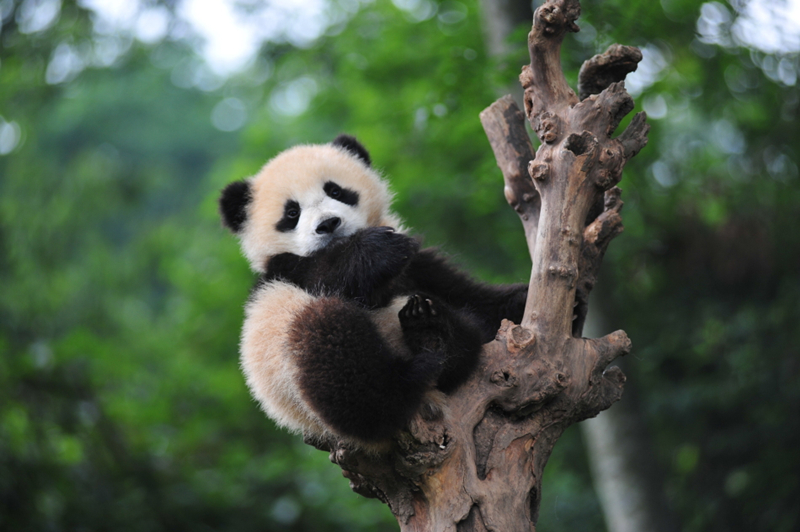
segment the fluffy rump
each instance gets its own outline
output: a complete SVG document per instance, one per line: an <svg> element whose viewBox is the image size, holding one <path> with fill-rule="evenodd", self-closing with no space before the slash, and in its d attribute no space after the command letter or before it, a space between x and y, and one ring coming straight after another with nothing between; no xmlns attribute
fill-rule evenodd
<svg viewBox="0 0 800 532"><path fill-rule="evenodd" d="M303 290L291 284L277 282L263 285L252 294L245 308L245 320L242 331L240 348L241 352L240 363L249 388L268 416L278 424L294 432L325 433L325 426L303 398L297 385L299 378L298 369L289 343L288 330L296 315L314 301L313 297Z"/></svg>
<svg viewBox="0 0 800 532"><path fill-rule="evenodd" d="M367 311L355 303L335 298L320 298L304 308L293 321L289 337L299 371L298 385L305 399L320 418L338 434L345 434L363 441L380 441L390 437L409 420L421 401L423 393L435 384L435 376L441 372L442 357L419 357L409 358L398 356L381 336Z"/></svg>

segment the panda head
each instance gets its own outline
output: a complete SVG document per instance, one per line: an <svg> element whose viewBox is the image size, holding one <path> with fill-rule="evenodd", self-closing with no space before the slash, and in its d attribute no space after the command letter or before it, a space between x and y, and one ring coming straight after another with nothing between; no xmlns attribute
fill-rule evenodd
<svg viewBox="0 0 800 532"><path fill-rule="evenodd" d="M386 183L372 167L368 152L353 136L339 135L332 143L320 145L300 145L284 151L271 160L253 177L232 183L223 189L219 202L223 224L240 238L243 251L255 271L264 272L269 259L281 253L290 253L301 256L307 256L340 238L346 237L365 227L390 226L400 230L399 221L390 211L391 194Z"/></svg>

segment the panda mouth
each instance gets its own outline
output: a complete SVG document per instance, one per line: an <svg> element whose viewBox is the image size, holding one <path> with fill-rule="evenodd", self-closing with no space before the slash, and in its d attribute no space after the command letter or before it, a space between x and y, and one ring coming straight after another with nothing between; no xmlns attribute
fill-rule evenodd
<svg viewBox="0 0 800 532"><path fill-rule="evenodd" d="M331 240L338 240L348 238L353 235L355 231L350 228L350 226L342 225L335 231L326 236Z"/></svg>
<svg viewBox="0 0 800 532"><path fill-rule="evenodd" d="M354 232L345 227L339 227L337 230L331 233L323 234L315 234L315 250L319 250L347 239L352 236Z"/></svg>
<svg viewBox="0 0 800 532"><path fill-rule="evenodd" d="M321 234L323 235L316 234L314 235L315 239L314 250L319 250L324 248L330 245L343 240L350 236L344 232L339 231L329 234Z"/></svg>

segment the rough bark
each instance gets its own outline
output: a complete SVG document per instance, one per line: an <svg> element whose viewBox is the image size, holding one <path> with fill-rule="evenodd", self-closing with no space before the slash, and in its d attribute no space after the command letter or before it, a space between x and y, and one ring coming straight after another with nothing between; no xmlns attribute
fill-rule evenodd
<svg viewBox="0 0 800 532"><path fill-rule="evenodd" d="M560 67L560 46L566 32L578 31L575 21L581 12L578 0L550 0L536 11L528 41L531 63L524 67L520 78L524 89L525 116L509 98L502 98L480 115L504 178L506 198L521 218L533 262L526 310L521 325L504 321L494 341L484 346L479 368L466 384L446 398L446 414L441 421L429 422L419 419L395 439L392 451L378 456L350 449L334 441L322 446L341 467L355 492L387 502L404 531L434 532L501 531L535 531L541 495L541 475L556 441L569 425L597 414L620 398L625 377L618 368L606 366L632 348L626 334L620 330L598 339L579 338L587 299L609 241L621 231L619 191L615 188L625 163L646 144L647 127L643 114L637 115L620 137L610 138L622 119L634 106L621 81L597 82L592 89L600 91L581 101L567 84ZM542 142L536 153L524 129L526 116Z"/></svg>

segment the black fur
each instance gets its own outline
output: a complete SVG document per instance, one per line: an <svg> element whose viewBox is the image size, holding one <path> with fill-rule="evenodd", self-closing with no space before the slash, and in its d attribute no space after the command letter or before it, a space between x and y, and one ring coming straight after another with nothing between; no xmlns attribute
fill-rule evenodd
<svg viewBox="0 0 800 532"><path fill-rule="evenodd" d="M527 284L491 285L477 282L451 265L435 248L418 251L418 241L385 227L363 229L348 238L339 240L307 257L286 253L275 256L267 263L267 272L259 279L259 284L276 279L290 282L316 295L336 295L359 302L369 308L385 307L395 295L428 294L441 300L444 304L472 317L472 321L479 330L481 342L485 343L492 340L504 318L519 324L522 318L527 297Z"/></svg>
<svg viewBox="0 0 800 532"><path fill-rule="evenodd" d="M406 424L419 406L424 392L435 383L444 363L442 351L421 354L409 360L396 356L382 338L372 322L366 310L356 303L338 298L321 298L305 308L295 321L290 333L290 343L295 348L299 369L301 392L322 420L337 432L366 441L379 441L387 439Z"/></svg>
<svg viewBox="0 0 800 532"><path fill-rule="evenodd" d="M243 180L231 183L224 188L219 199L220 212L224 225L235 233L240 231L247 218L246 208L252 199L250 184L248 181Z"/></svg>
<svg viewBox="0 0 800 532"><path fill-rule="evenodd" d="M277 278L289 282L315 295L338 296L355 301L369 308L385 307L396 294L393 280L398 277L417 252L418 244L415 240L388 227L373 227L361 230L348 237L336 240L327 246L307 257L286 253L275 256L267 264L267 270L260 280L260 284Z"/></svg>
<svg viewBox="0 0 800 532"><path fill-rule="evenodd" d="M284 206L284 212L281 219L278 222L275 227L280 232L287 232L295 229L299 221L301 210L299 203L293 200L287 200Z"/></svg>
<svg viewBox="0 0 800 532"><path fill-rule="evenodd" d="M406 344L417 357L426 357L438 360L444 355L440 374L435 387L446 393L451 392L468 377L477 362L480 349L482 344L478 329L468 316L455 312L447 306L429 296L417 294L409 298L408 302L400 312L399 317Z"/></svg>
<svg viewBox="0 0 800 532"><path fill-rule="evenodd" d="M333 145L342 147L358 158L362 160L367 166L371 166L371 158L366 148L353 136L344 134L340 134L330 143Z"/></svg>
<svg viewBox="0 0 800 532"><path fill-rule="evenodd" d="M519 324L523 316L527 295L528 284L492 285L477 282L448 263L446 259L434 248L427 248L416 254L404 272L404 276L416 291L433 294L442 299L445 304L472 315L480 328L483 343L493 340L503 318Z"/></svg>

